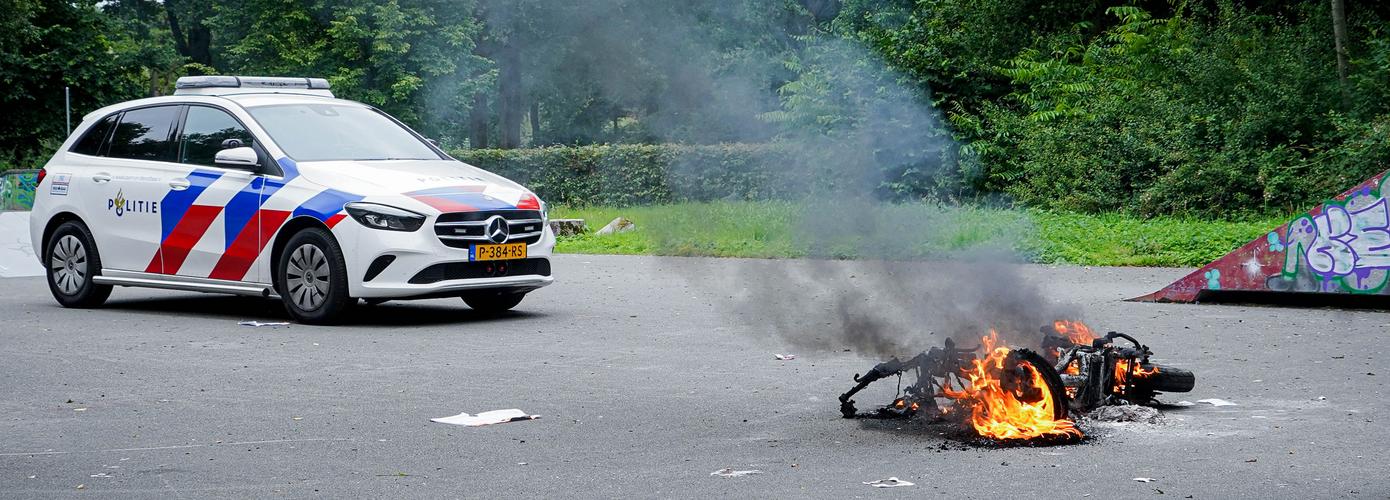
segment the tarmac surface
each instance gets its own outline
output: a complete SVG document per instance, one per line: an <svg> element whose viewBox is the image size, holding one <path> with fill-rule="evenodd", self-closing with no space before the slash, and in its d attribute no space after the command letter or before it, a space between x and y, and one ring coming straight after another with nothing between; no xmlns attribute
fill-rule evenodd
<svg viewBox="0 0 1390 500"><path fill-rule="evenodd" d="M1390 483L1385 463L1390 408L1385 388L1390 315L1381 311L1132 303L1120 300L1152 291L1189 270L1027 266L1023 271L1056 298L1080 304L1093 327L1133 333L1156 351L1158 361L1196 372L1194 392L1161 397L1166 403L1221 398L1236 405L1165 407L1161 424L1082 422L1090 438L1080 445L988 449L945 438L932 428L840 419L835 397L878 360L839 350L798 352L724 307L718 285L701 284L705 271L738 262L704 259L567 255L555 258L556 284L529 296L515 312L499 318L481 318L457 300L398 302L356 309L347 326L245 327L239 320L284 321L277 303L264 300L123 288L100 310L73 310L57 307L40 277L0 280L0 498L222 498L785 497L1110 498L1388 498ZM430 418L518 407L543 418L483 427L463 427L430 422ZM894 476L917 485L881 490L862 483ZM858 396L862 408L892 395L892 387ZM762 473L737 478L710 475L725 467ZM742 270L775 269L787 261L760 261ZM785 296L767 300L795 300L796 287L788 283ZM792 362L773 359L786 351L799 355Z"/></svg>

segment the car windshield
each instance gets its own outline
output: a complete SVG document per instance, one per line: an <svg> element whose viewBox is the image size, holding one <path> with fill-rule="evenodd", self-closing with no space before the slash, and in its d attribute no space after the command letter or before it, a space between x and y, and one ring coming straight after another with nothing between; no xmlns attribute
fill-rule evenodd
<svg viewBox="0 0 1390 500"><path fill-rule="evenodd" d="M363 106L315 103L274 105L251 107L248 111L287 155L297 161L331 161L342 160L363 161L386 160L436 160L443 159L427 145L408 130L381 113Z"/></svg>

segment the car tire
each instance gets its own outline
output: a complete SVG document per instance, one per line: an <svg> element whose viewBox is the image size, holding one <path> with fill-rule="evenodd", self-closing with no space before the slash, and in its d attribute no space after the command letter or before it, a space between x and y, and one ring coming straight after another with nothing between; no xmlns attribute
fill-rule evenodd
<svg viewBox="0 0 1390 500"><path fill-rule="evenodd" d="M298 322L306 324L332 324L340 321L345 312L356 300L349 296L348 290L346 266L340 246L326 229L314 227L301 230L290 238L281 252L276 266L275 285L290 316Z"/></svg>
<svg viewBox="0 0 1390 500"><path fill-rule="evenodd" d="M1145 370L1158 369L1159 373L1151 378L1147 388L1153 391L1168 392L1189 392L1195 387L1195 375L1190 371L1162 365L1142 365Z"/></svg>
<svg viewBox="0 0 1390 500"><path fill-rule="evenodd" d="M489 291L472 293L462 296L463 301L474 310L486 314L497 314L510 310L519 304L527 293L525 292Z"/></svg>
<svg viewBox="0 0 1390 500"><path fill-rule="evenodd" d="M106 301L113 289L111 285L100 285L93 282L92 278L101 274L101 260L93 238L85 224L77 221L67 221L58 226L44 245L43 259L49 288L53 296L62 306L72 308L92 308L100 306Z"/></svg>

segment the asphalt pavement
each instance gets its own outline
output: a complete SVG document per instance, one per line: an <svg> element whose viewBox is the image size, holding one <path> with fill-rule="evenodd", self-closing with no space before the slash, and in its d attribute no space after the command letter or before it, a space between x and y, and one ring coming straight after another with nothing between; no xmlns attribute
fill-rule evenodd
<svg viewBox="0 0 1390 500"><path fill-rule="evenodd" d="M1385 384L1390 315L1383 311L1134 303L1120 301L1156 289L1190 270L1027 266L1023 271L1056 299L1078 303L1094 327L1132 332L1159 353L1159 361L1195 371L1198 383L1193 393L1163 396L1167 402L1221 398L1236 405L1167 407L1162 423L1082 423L1090 438L1078 445L995 449L944 438L934 428L840 419L835 397L877 360L836 349L800 352L775 337L757 333L756 320L721 303L734 296L709 269L736 268L749 280L775 280L780 260L741 266L708 259L566 255L555 258L556 284L529 296L516 312L497 318L479 317L455 299L389 303L356 309L346 326L240 327L240 320L286 321L277 303L257 299L120 288L102 310L74 310L57 307L40 278L0 279L0 498L187 498L822 497L1071 498L1390 498L1385 455L1390 436ZM482 428L430 423L430 418L516 407L543 418ZM862 483L894 476L917 485L881 490ZM711 476L725 467L762 473L739 477ZM796 300L797 286L789 282L775 300ZM890 387L858 398L892 397ZM798 359L779 362L772 355L789 351Z"/></svg>

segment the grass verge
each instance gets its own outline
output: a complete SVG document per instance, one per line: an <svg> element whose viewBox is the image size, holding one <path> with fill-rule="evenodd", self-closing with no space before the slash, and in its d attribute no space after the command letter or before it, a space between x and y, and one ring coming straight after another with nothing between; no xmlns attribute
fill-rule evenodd
<svg viewBox="0 0 1390 500"><path fill-rule="evenodd" d="M715 202L632 207L553 208L552 218L585 218L591 234L560 239L558 253L622 254L776 258L816 256L851 258L867 256L926 257L970 253L986 249L1006 249L1032 262L1082 265L1187 267L1202 265L1286 222L1285 218L1273 217L1239 221L1213 221L1183 218L1142 219L1116 214L1091 215L1067 213L977 208L942 208L931 205L893 205L873 207L845 218L843 214L819 214L800 205L782 202ZM636 231L598 237L591 232L620 215L636 223ZM860 221L871 219L876 230L870 236L847 231L841 220Z"/></svg>

